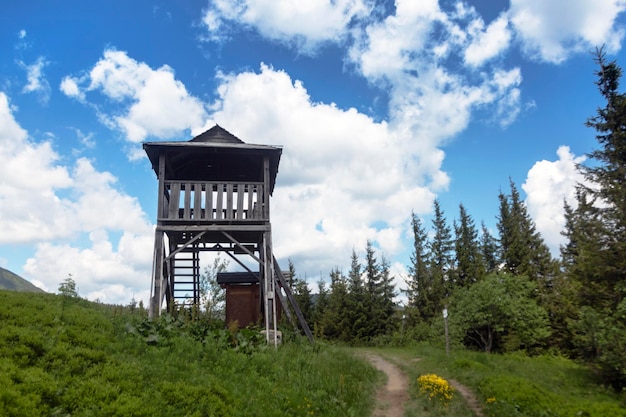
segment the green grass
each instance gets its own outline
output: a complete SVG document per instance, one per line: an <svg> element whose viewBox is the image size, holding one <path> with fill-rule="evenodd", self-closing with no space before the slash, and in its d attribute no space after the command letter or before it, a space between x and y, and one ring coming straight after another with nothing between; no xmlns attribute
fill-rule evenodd
<svg viewBox="0 0 626 417"><path fill-rule="evenodd" d="M313 346L294 337L277 350L257 341L256 332L240 333L211 329L201 323L186 323L171 319L149 322L138 312L132 313L126 308L109 306L48 294L28 294L0 290L0 416L318 416L366 416L371 411L374 386L378 378L377 372L348 350L317 344Z"/></svg>
<svg viewBox="0 0 626 417"><path fill-rule="evenodd" d="M442 349L425 344L409 348L385 348L372 350L397 363L407 372L413 385L411 389L412 399L405 416L473 416L472 412L457 393L448 407L428 401L425 396L418 395L417 376L428 373L434 373L448 379L455 379L473 391L486 416L552 416L617 417L626 416L625 397L616 394L609 388L597 385L593 374L589 369L563 357L555 356L543 356L531 357L521 354L509 354L501 355L461 350L453 351L448 358Z"/></svg>
<svg viewBox="0 0 626 417"><path fill-rule="evenodd" d="M144 312L54 295L0 291L0 416L226 416L367 416L372 411L375 385L380 382L380 375L351 349L321 344L312 345L296 337L287 335L285 344L277 350L264 344L256 331L232 331L212 328L203 322L186 322L167 317L153 322L146 320ZM430 417L439 416L468 417L474 415L457 391L447 406L419 394L417 378L424 373L434 373L448 380L455 379L473 390L486 416L559 416L615 417L626 416L623 399L607 388L596 385L592 374L588 369L562 357L550 356L527 357L521 354L496 355L456 350L447 358L442 349L427 345L419 345L409 348L369 349L399 364L409 375L411 400L407 407L406 417Z"/></svg>

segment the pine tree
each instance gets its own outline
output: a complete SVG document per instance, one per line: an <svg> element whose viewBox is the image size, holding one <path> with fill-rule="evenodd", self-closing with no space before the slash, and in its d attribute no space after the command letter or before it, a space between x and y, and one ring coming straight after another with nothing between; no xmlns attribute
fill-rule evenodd
<svg viewBox="0 0 626 417"><path fill-rule="evenodd" d="M381 290L380 301L381 323L381 334L389 334L395 327L394 319L395 313L395 308L394 297L397 295L393 281L394 277L391 275L390 268L390 261L384 256L382 256L380 266Z"/></svg>
<svg viewBox="0 0 626 417"><path fill-rule="evenodd" d="M294 297L306 321L309 322L313 319L313 304L311 292L305 279L298 277L297 278L295 266L291 259L288 259L288 273L287 280L294 295Z"/></svg>
<svg viewBox="0 0 626 417"><path fill-rule="evenodd" d="M592 283L604 287L600 290L611 299L609 309L614 310L624 298L626 290L626 95L618 92L622 69L614 62L607 62L603 49L598 49L596 53L596 62L600 68L597 72L598 79L596 83L602 96L606 101L606 106L597 110L597 114L587 120L586 125L596 130L600 147L587 155L597 163L580 167L587 180L596 185L584 188L584 192L599 203L598 214L603 224L602 239L598 243L605 265Z"/></svg>
<svg viewBox="0 0 626 417"><path fill-rule="evenodd" d="M626 385L626 268L626 94L617 92L622 71L615 61L607 62L604 52L602 48L596 51L596 62L599 67L597 85L607 105L598 109L596 115L587 120L586 125L596 130L596 136L600 147L587 155L594 163L579 167L592 186L580 186L578 197L578 208L566 212L567 220L566 235L570 240L562 250L566 273L578 283L581 307L578 320L573 323L574 341L580 354L593 362L600 371L601 375L619 391Z"/></svg>
<svg viewBox="0 0 626 417"><path fill-rule="evenodd" d="M500 256L506 270L514 275L524 275L538 283L540 291L550 286L551 282L558 270L558 264L553 260L549 250L540 234L536 229L534 222L528 213L526 206L522 200L514 183L510 181L510 195L499 194L500 208L498 227L500 234L500 246L501 252Z"/></svg>
<svg viewBox="0 0 626 417"><path fill-rule="evenodd" d="M438 200L435 200L434 205L435 211L433 221L433 237L429 245L429 260L430 286L424 289L429 293L428 296L429 305L424 307L423 313L425 318L430 319L440 314L444 305L444 300L449 294L449 279L448 274L452 265L452 256L453 244L450 227L446 223L443 211Z"/></svg>
<svg viewBox="0 0 626 417"><path fill-rule="evenodd" d="M525 212L521 212L522 207L519 201L519 194L513 182L510 180L511 192L510 197L501 192L498 194L499 204L499 214L497 227L499 232L500 254L504 269L514 275L522 275L524 271L528 271L529 247L526 240L524 230L525 226L523 223L527 220L522 218ZM515 200L515 207L511 200Z"/></svg>
<svg viewBox="0 0 626 417"><path fill-rule="evenodd" d="M466 210L462 203L459 207L460 210L459 220L454 222L455 238L454 242L456 263L453 274L455 287L468 287L479 280L485 274L478 238L478 234L473 220Z"/></svg>
<svg viewBox="0 0 626 417"><path fill-rule="evenodd" d="M481 234L480 243L481 257L483 261L483 268L486 273L492 273L497 271L499 267L498 252L498 243L496 239L491 234L484 223L481 224Z"/></svg>
<svg viewBox="0 0 626 417"><path fill-rule="evenodd" d="M325 317L329 302L329 291L326 286L326 282L321 277L317 283L318 287L317 297L314 304L313 313L313 328L315 337L319 338L324 337L325 332L324 325L324 317Z"/></svg>
<svg viewBox="0 0 626 417"><path fill-rule="evenodd" d="M383 319L381 309L382 288L381 283L381 268L376 258L372 242L368 240L366 246L365 263L364 267L365 281L365 299L368 323L366 334L366 338L372 338L381 332L383 325Z"/></svg>
<svg viewBox="0 0 626 417"><path fill-rule="evenodd" d="M349 319L351 326L351 336L352 340L358 340L366 338L369 325L366 306L366 293L362 275L362 267L356 252L353 248L351 256L351 266L348 275L348 309Z"/></svg>
<svg viewBox="0 0 626 417"><path fill-rule="evenodd" d="M330 287L330 291L328 295L328 304L322 319L322 325L324 329L324 336L330 339L336 339L344 341L351 341L351 330L348 315L348 293L346 280L337 267L330 274L331 282Z"/></svg>
<svg viewBox="0 0 626 417"><path fill-rule="evenodd" d="M427 250L428 244L427 235L422 225L420 218L413 212L411 222L413 237L413 251L410 259L411 263L408 267L409 275L407 281L407 288L406 292L408 300L407 309L409 324L415 324L417 320L423 317L422 308L428 304L427 299L428 293L426 289L430 286L430 277L428 267L428 255Z"/></svg>

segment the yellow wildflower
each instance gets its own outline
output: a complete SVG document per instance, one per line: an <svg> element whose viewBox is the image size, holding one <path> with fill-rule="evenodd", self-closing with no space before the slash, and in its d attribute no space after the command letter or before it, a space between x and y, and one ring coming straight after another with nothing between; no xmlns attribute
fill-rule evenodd
<svg viewBox="0 0 626 417"><path fill-rule="evenodd" d="M427 394L429 400L436 398L440 400L443 404L447 404L453 397L454 388L443 378L435 374L426 374L418 377L419 392L422 394Z"/></svg>

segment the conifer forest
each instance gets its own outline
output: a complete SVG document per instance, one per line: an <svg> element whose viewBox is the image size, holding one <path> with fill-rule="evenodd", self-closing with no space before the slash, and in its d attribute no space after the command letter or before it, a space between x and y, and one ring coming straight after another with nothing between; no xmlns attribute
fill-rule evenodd
<svg viewBox="0 0 626 417"><path fill-rule="evenodd" d="M478 224L461 202L458 213L444 213L436 200L431 224L425 224L416 214L412 215L413 246L407 277L397 277L406 281L406 303L400 306L393 303L398 290L393 287L389 261L368 242L361 258L354 249L347 270L339 267L330 272L330 280L320 279L314 297L302 278L294 278L293 286L304 313L318 337L352 344L375 343L401 343L401 339L440 341L444 338L443 310L449 311L450 337L453 344L486 352L508 352L521 350L531 353L554 351L590 364L609 385L621 390L626 382L626 95L618 90L623 70L616 62L608 62L601 48L595 52L597 86L605 104L585 122L596 133L597 145L584 164L578 167L587 181L576 189L576 205L564 204L566 224L562 233L567 239L560 249L560 258L553 257L528 212L517 186L511 180L509 189L498 194L497 233L491 233L484 223ZM295 266L290 264L291 275L297 277Z"/></svg>

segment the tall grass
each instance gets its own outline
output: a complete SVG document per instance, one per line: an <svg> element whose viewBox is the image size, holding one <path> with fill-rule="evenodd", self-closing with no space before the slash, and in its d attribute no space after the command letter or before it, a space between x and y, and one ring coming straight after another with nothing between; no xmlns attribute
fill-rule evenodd
<svg viewBox="0 0 626 417"><path fill-rule="evenodd" d="M248 335L168 318L153 322L147 321L141 311L132 312L127 308L90 303L84 300L47 294L30 294L0 291L0 415L5 416L331 416L366 416L372 407L372 396L377 375L373 369L347 351L330 346L314 345L295 339L276 349L257 342L253 331Z"/></svg>

